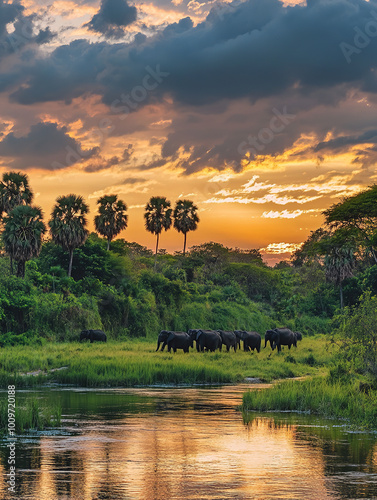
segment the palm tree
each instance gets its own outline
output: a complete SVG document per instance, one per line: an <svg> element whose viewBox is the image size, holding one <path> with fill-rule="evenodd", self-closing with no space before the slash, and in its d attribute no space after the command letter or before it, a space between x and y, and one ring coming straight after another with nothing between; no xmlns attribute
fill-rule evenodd
<svg viewBox="0 0 377 500"><path fill-rule="evenodd" d="M349 246L332 247L325 257L324 261L326 273L326 279L332 282L339 287L341 310L344 306L343 293L343 282L345 279L353 276L353 270L355 266L355 260L354 249Z"/></svg>
<svg viewBox="0 0 377 500"><path fill-rule="evenodd" d="M18 262L17 276L21 277L25 277L25 262L39 255L41 248L43 236L46 231L46 227L43 221L43 216L41 208L37 207L19 205L12 210L3 220L4 224L4 231L2 237L5 249L12 259Z"/></svg>
<svg viewBox="0 0 377 500"><path fill-rule="evenodd" d="M199 221L199 217L197 216L197 212L198 208L192 201L188 200L178 200L176 204L174 211L174 227L180 232L184 234L184 242L183 255L185 255L186 249L186 244L187 234L189 231L193 231L197 229L197 225Z"/></svg>
<svg viewBox="0 0 377 500"><path fill-rule="evenodd" d="M122 200L118 200L117 195L108 195L102 197L97 200L97 204L99 205L99 215L95 216L94 223L95 221L95 227L98 233L107 238L107 250L109 250L112 239L119 234L122 230L126 228L128 223L128 216L125 212L127 211L127 206Z"/></svg>
<svg viewBox="0 0 377 500"><path fill-rule="evenodd" d="M23 205L27 205L31 203L33 198L33 194L29 186L29 181L27 175L19 172L8 172L3 174L3 179L0 183L0 217L2 217L3 213L9 214L16 206ZM13 274L13 258L11 253L10 255L10 266L11 274Z"/></svg>
<svg viewBox="0 0 377 500"><path fill-rule="evenodd" d="M22 205L28 205L32 202L33 194L29 186L29 181L27 175L19 172L8 172L3 174L3 179L0 183L0 216L4 212L7 214L17 206Z"/></svg>
<svg viewBox="0 0 377 500"><path fill-rule="evenodd" d="M152 197L149 201L145 208L145 212L144 216L146 229L153 234L157 236L155 255L155 268L156 266L157 258L159 241L159 237L163 229L168 230L172 223L172 211L170 202L164 197Z"/></svg>
<svg viewBox="0 0 377 500"><path fill-rule="evenodd" d="M70 257L69 261L68 276L70 278L72 271L73 253L75 249L84 244L88 235L88 231L86 228L87 221L85 215L89 212L89 208L81 196L72 194L57 198L49 223L50 231L53 241L69 252Z"/></svg>

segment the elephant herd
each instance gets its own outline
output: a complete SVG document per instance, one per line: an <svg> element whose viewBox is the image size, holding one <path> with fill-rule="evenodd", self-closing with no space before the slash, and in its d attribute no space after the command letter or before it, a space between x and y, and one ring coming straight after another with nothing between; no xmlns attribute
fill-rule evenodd
<svg viewBox="0 0 377 500"><path fill-rule="evenodd" d="M228 352L232 348L236 351L241 345L242 339L244 351L252 351L255 349L259 354L261 346L261 335L254 331L234 330L236 331L213 330L191 329L187 332L162 330L159 335L156 352L161 348L161 352L167 346L169 352L181 349L185 352L189 352L189 347L194 348L194 340L196 343L197 352L221 350L224 345ZM268 341L273 351L276 347L280 353L282 346L286 346L290 349L292 345L297 347L297 341L302 340L302 334L299 332L294 332L287 328L276 328L271 330L267 330L264 339L266 348Z"/></svg>

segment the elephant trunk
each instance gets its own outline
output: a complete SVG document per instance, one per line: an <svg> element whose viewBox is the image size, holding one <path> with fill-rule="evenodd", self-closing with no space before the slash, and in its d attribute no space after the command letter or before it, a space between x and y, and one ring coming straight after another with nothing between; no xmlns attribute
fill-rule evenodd
<svg viewBox="0 0 377 500"><path fill-rule="evenodd" d="M162 341L158 340L157 348L155 352L157 352L159 350L161 342Z"/></svg>
<svg viewBox="0 0 377 500"><path fill-rule="evenodd" d="M266 348L267 344L267 339L265 339L265 344L264 348Z"/></svg>

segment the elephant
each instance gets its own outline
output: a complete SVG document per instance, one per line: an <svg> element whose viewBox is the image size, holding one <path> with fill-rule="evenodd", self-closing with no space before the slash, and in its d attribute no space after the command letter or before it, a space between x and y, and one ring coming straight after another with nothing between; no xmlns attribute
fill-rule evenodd
<svg viewBox="0 0 377 500"><path fill-rule="evenodd" d="M266 348L267 344L267 342L270 342L270 346L272 350L273 343L272 338L273 333L274 335L274 330L267 330L265 334L265 344L264 348Z"/></svg>
<svg viewBox="0 0 377 500"><path fill-rule="evenodd" d="M107 341L107 337L105 333L101 330L82 330L80 334L80 341L85 340L90 340L90 343L93 343L95 341L100 341L105 342Z"/></svg>
<svg viewBox="0 0 377 500"><path fill-rule="evenodd" d="M266 331L266 335L271 331L271 338L270 342L272 342L272 351L276 347L279 353L282 345L287 345L289 350L293 344L297 348L297 340L296 336L294 332L287 328L274 328L276 329Z"/></svg>
<svg viewBox="0 0 377 500"><path fill-rule="evenodd" d="M161 349L161 353L167 344L168 349L170 353L172 348L175 353L177 349L182 349L186 352L189 352L189 347L193 347L193 339L185 332L181 332L162 330L159 335L158 339L158 343L156 351L157 352L160 346L161 342L164 342Z"/></svg>
<svg viewBox="0 0 377 500"><path fill-rule="evenodd" d="M158 337L158 342L156 352L159 350L161 342L163 344L161 349L161 353L162 352L167 344L167 340L171 332L166 330L161 330L161 331Z"/></svg>
<svg viewBox="0 0 377 500"><path fill-rule="evenodd" d="M196 340L196 346L198 352L202 352L206 349L213 352L217 349L221 349L222 345L222 340L220 335L217 331L211 330L194 330L190 329L188 333L192 339L192 340Z"/></svg>
<svg viewBox="0 0 377 500"><path fill-rule="evenodd" d="M297 341L302 341L302 333L300 332L294 332L294 333L296 337L296 343L295 347L297 347Z"/></svg>
<svg viewBox="0 0 377 500"><path fill-rule="evenodd" d="M234 332L233 331L229 331L217 330L218 334L219 333L222 340L222 344L226 346L227 352L229 352L231 347L233 347L235 352L236 352L237 348L237 338Z"/></svg>
<svg viewBox="0 0 377 500"><path fill-rule="evenodd" d="M237 337L239 340L243 340L244 345L244 349L245 353L247 351L256 349L258 353L260 352L261 344L261 337L259 333L254 331L244 331L238 330L234 332Z"/></svg>

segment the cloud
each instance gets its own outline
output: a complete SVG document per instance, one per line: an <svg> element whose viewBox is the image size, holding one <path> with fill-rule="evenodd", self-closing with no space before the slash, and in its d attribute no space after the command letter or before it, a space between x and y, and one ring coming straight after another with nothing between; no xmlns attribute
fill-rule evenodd
<svg viewBox="0 0 377 500"><path fill-rule="evenodd" d="M232 189L222 189L216 192L213 197L204 201L204 203L209 204L235 203L242 204L266 204L285 205L293 203L301 205L309 203L320 199L326 195L348 196L359 192L363 187L353 179L353 174L347 175L334 175L333 172L330 176L317 179L313 179L309 182L300 184L286 184L283 182L279 184L264 182L257 182L259 176L255 175L247 182L238 188ZM299 210L291 211L285 210L281 212L272 211L263 213L262 217L267 218L294 218L302 214L316 211L318 210L303 210ZM259 193L259 197L254 196ZM253 197L249 196L254 193Z"/></svg>
<svg viewBox="0 0 377 500"><path fill-rule="evenodd" d="M314 152L324 151L322 150L335 151L339 149L345 150L344 149L349 146L355 146L355 145L371 143L376 144L377 142L377 129L373 129L365 132L359 135L346 136L342 136L332 139L318 143L314 148Z"/></svg>
<svg viewBox="0 0 377 500"><path fill-rule="evenodd" d="M296 210L292 211L284 210L280 212L279 211L275 211L263 212L261 216L263 218L271 218L276 219L274 218L291 219L296 218L304 214L313 213L317 213L321 211L318 209L310 209L308 210Z"/></svg>
<svg viewBox="0 0 377 500"><path fill-rule="evenodd" d="M267 247L259 249L262 253L271 254L279 254L292 253L298 249L304 244L302 243L297 244L295 243L288 243L283 242L279 243L272 243L267 246Z"/></svg>
<svg viewBox="0 0 377 500"><path fill-rule="evenodd" d="M25 8L20 2L16 1L9 3L0 0L0 60L5 57L15 53L27 46L32 44L41 45L48 43L57 36L48 28L37 31L35 24L38 20L37 15L25 15Z"/></svg>
<svg viewBox="0 0 377 500"><path fill-rule="evenodd" d="M77 51L77 42L58 49L58 59L53 52L48 58L49 69L44 76L53 83L56 67L67 70L67 78L71 83L65 91L59 86L55 99L66 100L65 92L76 94L79 81L82 93L93 91L93 72L86 74L85 69L95 53L95 80L99 85L104 101L109 105L123 93L130 92L135 85L141 85L147 65L154 68L159 64L162 70L171 75L151 93L161 99L166 95L171 95L176 102L192 105L204 105L226 99L235 99L247 97L253 102L264 97L272 96L293 88L299 93L310 93L323 88L331 89L341 84L362 87L372 76L376 63L373 42L356 57L353 64L348 64L339 46L344 41L352 41L354 36L354 26L364 26L371 18L371 10L377 6L377 0L360 0L314 1L305 6L301 5L284 7L282 2L275 0L247 0L220 16L208 16L207 20L194 27L189 17L167 27L163 32L149 38L143 44L80 44L81 51ZM51 99L48 94L45 98L36 90L38 78L33 71L27 80L27 86L14 95L20 102L38 102ZM130 20L125 16L115 17L111 17L116 4L102 2L98 16L108 26L123 26ZM336 102L338 96L329 94L325 97Z"/></svg>
<svg viewBox="0 0 377 500"><path fill-rule="evenodd" d="M339 152L351 146L340 142L325 145L332 120L338 121L334 135L356 141L363 138L359 132L344 129L351 123L351 112L345 117L340 110L358 93L377 93L377 85L373 86L377 64L374 39L348 63L340 47L343 42L354 43L355 26L363 29L373 18L371 13L377 6L377 0L319 0L289 7L277 0L247 0L241 3L234 2L220 13L213 10L205 20L196 24L188 17L168 25L160 25L153 35L139 37L132 43L108 41L75 40L48 53L39 50L18 65L10 66L0 76L0 90L10 90L11 100L24 105L57 101L69 104L77 97L99 96L116 126L114 134L121 136L127 128L126 122L137 123L143 130L154 129L156 138L146 137L154 144L162 144L160 156L144 159L140 169L152 169L170 163L188 175L206 169L241 172L248 163L238 151L240 143L266 129L274 117L272 109L287 110L298 117L264 146L254 164L259 165L265 160L282 164L282 157L306 134L314 139L296 157L312 157L319 151ZM128 20L121 16L111 17L120 4L104 0L89 24L99 23L101 33L113 28L122 32ZM371 150L366 154L357 151L355 161L371 165L377 159L375 151ZM148 109L152 107L170 111L148 121ZM168 10L171 6L171 1L165 0L162 5ZM152 83L149 69L158 76ZM353 108L353 119L362 105ZM139 22L134 29L142 29ZM188 9L186 0L181 5ZM368 128L363 124L359 131ZM148 81L148 89L142 86Z"/></svg>
<svg viewBox="0 0 377 500"><path fill-rule="evenodd" d="M72 165L88 159L97 154L99 149L95 148L87 150L83 150L80 143L75 139L69 136L67 128L63 127L59 128L58 123L42 122L31 126L29 133L23 136L17 136L12 132L4 136L0 143L0 160L5 164L13 168L26 169L31 167L49 170L66 168Z"/></svg>
<svg viewBox="0 0 377 500"><path fill-rule="evenodd" d="M126 0L102 0L99 10L85 26L89 28L92 31L103 34L107 38L122 38L124 35L124 28L136 21L137 17L137 9L133 6L129 6Z"/></svg>
<svg viewBox="0 0 377 500"><path fill-rule="evenodd" d="M95 157L89 161L89 163L85 166L84 170L87 172L96 172L108 169L120 163L121 159L116 156L114 156L108 159L105 159L100 156Z"/></svg>

